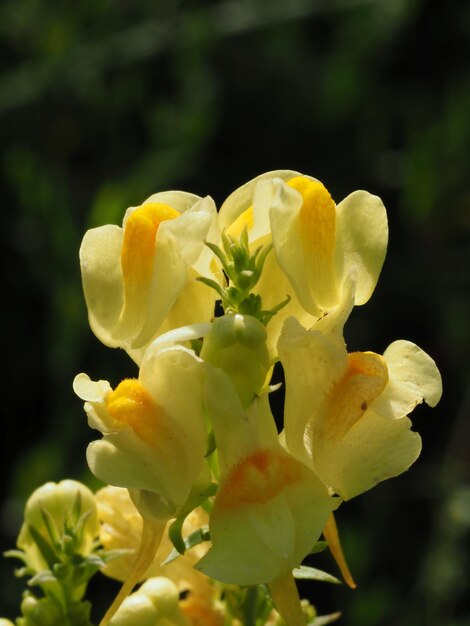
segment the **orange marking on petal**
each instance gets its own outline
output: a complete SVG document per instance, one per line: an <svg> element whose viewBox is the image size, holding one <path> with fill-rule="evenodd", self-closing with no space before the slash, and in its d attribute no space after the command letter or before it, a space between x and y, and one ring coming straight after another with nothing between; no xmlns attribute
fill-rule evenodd
<svg viewBox="0 0 470 626"><path fill-rule="evenodd" d="M258 451L241 461L231 472L219 491L218 499L221 505L230 508L235 508L244 504L261 504L267 502L276 496L287 486L300 480L301 476L301 468L299 463L293 458L282 452L264 449Z"/></svg>
<svg viewBox="0 0 470 626"><path fill-rule="evenodd" d="M140 439L151 445L155 442L158 434L160 410L140 381L136 379L126 379L119 384L114 391L110 392L106 398L105 402L108 413L118 422L129 425Z"/></svg>
<svg viewBox="0 0 470 626"><path fill-rule="evenodd" d="M148 203L139 207L130 214L124 225L124 236L121 254L121 264L126 292L135 288L141 288L149 285L152 276L155 251L155 242L159 226L164 221L176 218L181 214L171 207L161 203Z"/></svg>
<svg viewBox="0 0 470 626"><path fill-rule="evenodd" d="M335 246L336 206L329 193L322 183L314 181L302 176L297 176L286 183L302 195L303 201L299 216L301 236L304 245L317 263L332 262Z"/></svg>
<svg viewBox="0 0 470 626"><path fill-rule="evenodd" d="M383 357L372 352L357 352L348 354L348 362L346 371L330 392L329 397L329 405L325 428L327 434L333 438L338 438L347 433L362 416L371 404L383 391L388 381L388 368Z"/></svg>

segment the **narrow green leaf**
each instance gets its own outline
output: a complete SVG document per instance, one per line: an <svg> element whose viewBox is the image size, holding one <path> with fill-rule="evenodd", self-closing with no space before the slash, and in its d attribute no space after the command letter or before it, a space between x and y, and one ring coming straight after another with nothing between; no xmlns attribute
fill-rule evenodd
<svg viewBox="0 0 470 626"><path fill-rule="evenodd" d="M50 514L45 508L41 506L40 510L43 521L45 525L53 546L57 551L60 547L61 543L61 538L58 530L54 520Z"/></svg>
<svg viewBox="0 0 470 626"><path fill-rule="evenodd" d="M318 569L307 566L301 566L293 570L293 574L296 579L302 579L315 580L323 582L327 582L337 584L342 584L340 580L328 573Z"/></svg>
<svg viewBox="0 0 470 626"><path fill-rule="evenodd" d="M201 276L196 278L196 280L202 283L215 290L221 298L222 299L224 299L225 294L223 289L215 280L205 277Z"/></svg>
<svg viewBox="0 0 470 626"><path fill-rule="evenodd" d="M333 622L337 620L342 616L341 612L337 612L332 614L316 617L313 621L308 622L307 626L324 626Z"/></svg>
<svg viewBox="0 0 470 626"><path fill-rule="evenodd" d="M81 513L82 504L82 500L80 491L77 488L77 492L72 505L70 516L70 520L73 526L75 526L80 517Z"/></svg>
<svg viewBox="0 0 470 626"><path fill-rule="evenodd" d="M42 536L32 525L28 525L28 530L31 535L33 540L38 548L42 556L46 562L50 570L56 562L60 560L56 551Z"/></svg>
<svg viewBox="0 0 470 626"><path fill-rule="evenodd" d="M7 558L17 558L24 562L25 563L27 563L27 558L25 553L21 550L12 549L7 551L3 552L3 556Z"/></svg>
<svg viewBox="0 0 470 626"><path fill-rule="evenodd" d="M45 570L40 572L28 581L28 585L32 586L37 585L41 585L47 583L59 583L56 577L50 570Z"/></svg>

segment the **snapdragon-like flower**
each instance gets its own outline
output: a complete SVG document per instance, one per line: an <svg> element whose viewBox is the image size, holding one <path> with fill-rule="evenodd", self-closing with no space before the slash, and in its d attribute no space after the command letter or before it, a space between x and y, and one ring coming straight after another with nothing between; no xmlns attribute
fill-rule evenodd
<svg viewBox="0 0 470 626"><path fill-rule="evenodd" d="M275 252L267 257L264 270L254 291L261 295L264 308L271 309L288 295L291 301L269 322L270 346L275 345L284 321L289 316L295 316L307 329L325 312L340 306L344 284L352 274L356 282L355 304L363 304L369 299L377 281L385 256L388 239L388 229L386 212L381 199L365 191L355 191L336 206L325 186L316 179L288 170L278 170L263 174L245 184L230 195L222 206L219 215L220 229L237 238L246 227L252 248L272 243Z"/></svg>
<svg viewBox="0 0 470 626"><path fill-rule="evenodd" d="M186 502L194 484L203 469L207 437L202 408L202 396L203 370L202 363L193 352L182 347L172 347L158 351L147 351L137 379L125 379L113 391L107 381L92 382L86 374L79 374L74 381L75 392L84 400L90 426L102 432L103 438L90 444L87 451L87 459L92 472L100 479L109 484L143 492L146 506L156 520L166 520L176 515Z"/></svg>
<svg viewBox="0 0 470 626"><path fill-rule="evenodd" d="M266 394L256 399L248 409L244 410L231 381L220 369L208 366L205 400L207 410L213 425L221 473L220 484L210 519L211 549L196 567L219 581L243 585L268 583L278 609L290 626L303 623L292 571L312 549L321 533L329 514L338 504L337 499L330 497L326 488L310 469L283 449L280 444Z"/></svg>
<svg viewBox="0 0 470 626"><path fill-rule="evenodd" d="M297 172L280 170L265 173L246 183L234 191L221 206L219 213L219 229L234 239L240 239L244 230L246 230L251 251L273 245L270 220L271 209L278 200L278 188L282 183L282 176L295 177ZM265 258L262 272L252 292L261 297L263 309L268 310L276 309L287 297L289 301L282 308L268 323L268 346L271 352L275 354L275 346L284 320L292 314L306 326L311 326L317 318L316 313L312 315L302 306L288 277L279 264L275 254L272 250Z"/></svg>
<svg viewBox="0 0 470 626"><path fill-rule="evenodd" d="M135 554L138 549L142 532L142 518L131 499L127 489L111 486L107 486L97 491L95 495L100 523L100 542L106 550L130 550L129 554L122 556L107 563L102 572L108 576L124 582L131 571ZM143 579L159 576L163 576L173 581L182 592L202 585L208 581L206 577L192 567L206 552L208 548L207 542L200 543L188 550L184 554L167 564L162 564L174 548L166 531L159 548L151 565L143 575ZM183 536L187 536L198 529L208 525L208 514L199 506L191 512L185 520L183 527Z"/></svg>
<svg viewBox="0 0 470 626"><path fill-rule="evenodd" d="M388 226L385 208L380 198L365 191L355 191L337 205L323 184L314 178L299 174L291 178L291 173L280 173L284 182L277 186L276 198L270 212L270 220L274 247L279 264L287 275L303 307L314 316L320 312L333 310L341 303L344 284L352 275L356 283L355 305L364 304L370 297L376 285L385 257L388 240Z"/></svg>
<svg viewBox="0 0 470 626"><path fill-rule="evenodd" d="M140 546L131 573L102 621L101 626L107 624L119 606L148 568L153 560L168 520L185 512L189 500L198 498L209 482L208 469L204 472L207 437L202 407L203 364L192 352L182 347L172 347L164 349L147 350L137 379L125 379L113 391L106 381L93 382L84 374L77 375L74 382L75 392L84 400L90 426L101 431L105 437L90 444L87 450L87 460L92 472L106 483L127 488L144 521Z"/></svg>
<svg viewBox="0 0 470 626"><path fill-rule="evenodd" d="M141 360L143 349L159 334L177 326L209 320L213 313L214 299L200 283L195 280L197 276L210 274L209 268L211 257L209 250L204 247L204 240L211 237L216 228L216 209L211 197L202 198L185 192L172 191L154 194L138 207L131 207L125 214L122 228L115 225L107 225L89 230L84 236L80 251L82 278L90 325L97 337L109 347L124 347L137 362Z"/></svg>
<svg viewBox="0 0 470 626"><path fill-rule="evenodd" d="M372 352L347 352L342 335L343 324L352 306L354 295L350 289L349 300L337 312L322 319L310 330L306 330L293 318L286 321L278 345L286 381L285 420L285 438L288 449L298 458L310 466L333 491L347 500L371 488L380 481L396 476L407 470L419 455L421 448L421 437L411 429L411 422L407 416L423 400L430 406L435 406L441 397L442 389L441 377L434 361L414 343L402 340L393 342L381 356Z"/></svg>
<svg viewBox="0 0 470 626"><path fill-rule="evenodd" d="M208 542L200 542L169 562L165 563L169 555L173 553L173 545L169 539L167 527L158 550L152 562L142 578L164 577L175 585L180 595L180 609L192 626L223 626L223 615L218 597L220 593L214 582L204 574L194 568L194 564L207 552L209 546ZM131 573L135 556L139 547L143 524L142 519L131 499L127 490L121 488L108 486L101 489L95 494L100 522L100 542L106 550L127 550L131 552L108 562L102 571L106 575L124 582ZM182 531L183 536L187 537L198 530L207 527L208 515L201 507L197 507L186 517ZM110 623L114 624L116 618L124 619L124 614L130 614L131 604L134 610L139 604L139 610L146 611L150 608L146 600L141 598L138 604L136 600L126 600L116 616ZM148 589L148 585L141 587L139 591ZM140 623L136 614L134 623ZM135 598L136 593L129 597Z"/></svg>

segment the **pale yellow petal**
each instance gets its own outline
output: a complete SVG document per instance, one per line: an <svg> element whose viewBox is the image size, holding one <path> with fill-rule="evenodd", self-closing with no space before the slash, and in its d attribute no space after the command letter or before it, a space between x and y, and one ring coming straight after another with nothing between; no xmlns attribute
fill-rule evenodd
<svg viewBox="0 0 470 626"><path fill-rule="evenodd" d="M411 430L411 421L405 417L394 421L368 410L342 438L334 440L318 437L315 443L315 462L322 479L346 500L368 490L383 480L396 476L407 470L418 457L421 449L421 437Z"/></svg>
<svg viewBox="0 0 470 626"><path fill-rule="evenodd" d="M388 366L390 381L384 392L374 403L372 407L376 412L390 418L399 418L410 413L416 405L424 401L432 407L438 403L442 394L442 380L438 369L433 359L416 345L408 341L400 340L392 343L383 354Z"/></svg>
<svg viewBox="0 0 470 626"><path fill-rule="evenodd" d="M117 435L110 435L89 444L86 452L87 462L93 474L106 483L131 489L145 489L152 492L161 494L161 509L162 517L171 517L176 511L176 506L174 502L179 496L179 504L183 504L189 492L181 494L175 493L169 480L165 478L165 472L179 468L169 467L158 459L154 459L155 453L152 448L148 447L131 434L124 438ZM178 477L177 473L173 478L175 484Z"/></svg>
<svg viewBox="0 0 470 626"><path fill-rule="evenodd" d="M288 449L307 464L313 465L313 452L310 439L305 436L307 427L311 429L326 418L328 407L328 393L347 369L347 352L344 345L337 345L320 332L313 330L307 331L293 318L288 318L285 323L278 344L279 356L284 370L286 385L284 424L286 442Z"/></svg>
<svg viewBox="0 0 470 626"><path fill-rule="evenodd" d="M123 280L120 259L123 236L123 232L120 227L113 225L107 225L102 227L88 230L83 239L80 249L80 259L83 288L88 311L90 325L93 331L100 341L111 347L118 346L118 341L114 338L113 330L118 322L123 304Z"/></svg>
<svg viewBox="0 0 470 626"><path fill-rule="evenodd" d="M109 622L109 626L134 626L136 623L140 626L155 626L158 618L158 612L152 601L147 595L136 592L126 598L117 612Z"/></svg>
<svg viewBox="0 0 470 626"><path fill-rule="evenodd" d="M83 400L91 402L103 402L107 394L111 391L111 387L108 381L101 380L99 381L92 381L86 373L80 373L75 378L73 382L73 389L77 396Z"/></svg>
<svg viewBox="0 0 470 626"><path fill-rule="evenodd" d="M343 274L343 280L352 273L355 277L357 283L355 304L365 304L370 297L375 287L385 258L388 240L388 225L386 211L380 198L365 191L355 191L344 199L337 207L337 232L336 251L339 274Z"/></svg>
<svg viewBox="0 0 470 626"><path fill-rule="evenodd" d="M310 285L310 272L309 261L302 241L301 230L299 226L299 218L303 202L302 195L296 190L284 183L280 189L270 210L270 217L274 250L278 262L283 271L287 276L303 308L310 314L319 317L320 309L312 296Z"/></svg>
<svg viewBox="0 0 470 626"><path fill-rule="evenodd" d="M328 515L339 503L328 495L326 489L313 473L297 460L279 449L259 451L236 466L221 486L211 515L210 524L212 547L206 556L197 564L197 568L220 581L243 585L270 582L276 578L284 571L298 566L319 537Z"/></svg>
<svg viewBox="0 0 470 626"><path fill-rule="evenodd" d="M290 300L268 323L267 327L268 337L268 347L274 359L277 354L277 349L276 345L280 335L284 321L291 316L295 317L304 327L311 328L318 318L312 315L305 310L299 301L291 283L286 275L282 270L277 261L274 251L271 251L268 255L265 262L263 271L259 280L253 291L261 296L264 310L271 310L289 296ZM259 246L269 242L260 240Z"/></svg>
<svg viewBox="0 0 470 626"><path fill-rule="evenodd" d="M253 204L253 198L256 188L261 181L270 180L276 178L287 180L297 175L297 172L286 170L275 170L263 174L249 181L230 194L222 205L219 212L219 222L221 230L228 229L243 212L250 208Z"/></svg>
<svg viewBox="0 0 470 626"><path fill-rule="evenodd" d="M162 407L167 421L171 426L175 439L166 444L170 446L177 443L186 449L190 469L193 473L192 480L197 476L201 468L206 445L206 432L203 413L203 380L205 373L204 363L191 351L180 346L176 346L162 350L156 354L152 355L142 363L140 374L140 380L158 404ZM178 459L180 463L184 459Z"/></svg>

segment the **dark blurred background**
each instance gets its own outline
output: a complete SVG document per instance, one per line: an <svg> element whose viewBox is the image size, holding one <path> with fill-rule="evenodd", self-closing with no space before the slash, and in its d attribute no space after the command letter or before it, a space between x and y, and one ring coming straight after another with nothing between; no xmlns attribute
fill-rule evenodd
<svg viewBox="0 0 470 626"><path fill-rule="evenodd" d="M337 201L359 187L382 196L390 217L390 246L381 279L370 303L355 310L346 329L349 348L382 351L393 339L408 338L434 356L444 377L444 397L435 410L420 406L413 414L414 426L423 436L423 453L411 471L344 505L337 516L346 552L359 587L356 591L319 584L301 586L323 613L342 610L344 626L469 626L470 528L469 302L470 150L470 5L464 1L400 0L228 0L210 3L168 0L82 0L76 3L35 0L4 0L0 6L0 140L2 287L3 360L0 549L13 548L27 495L44 481L73 477L95 486L85 463L85 445L97 435L87 428L81 404L70 387L75 374L84 370L93 378L108 378L113 385L136 372L124 354L102 347L89 330L80 281L78 249L86 228L111 222L120 223L125 209L159 190L180 189L213 196L218 205L233 189L261 172L279 168L295 169L321 179ZM0 616L16 617L23 584L11 576L16 562L0 559ZM331 557L321 554L314 563L335 572Z"/></svg>

